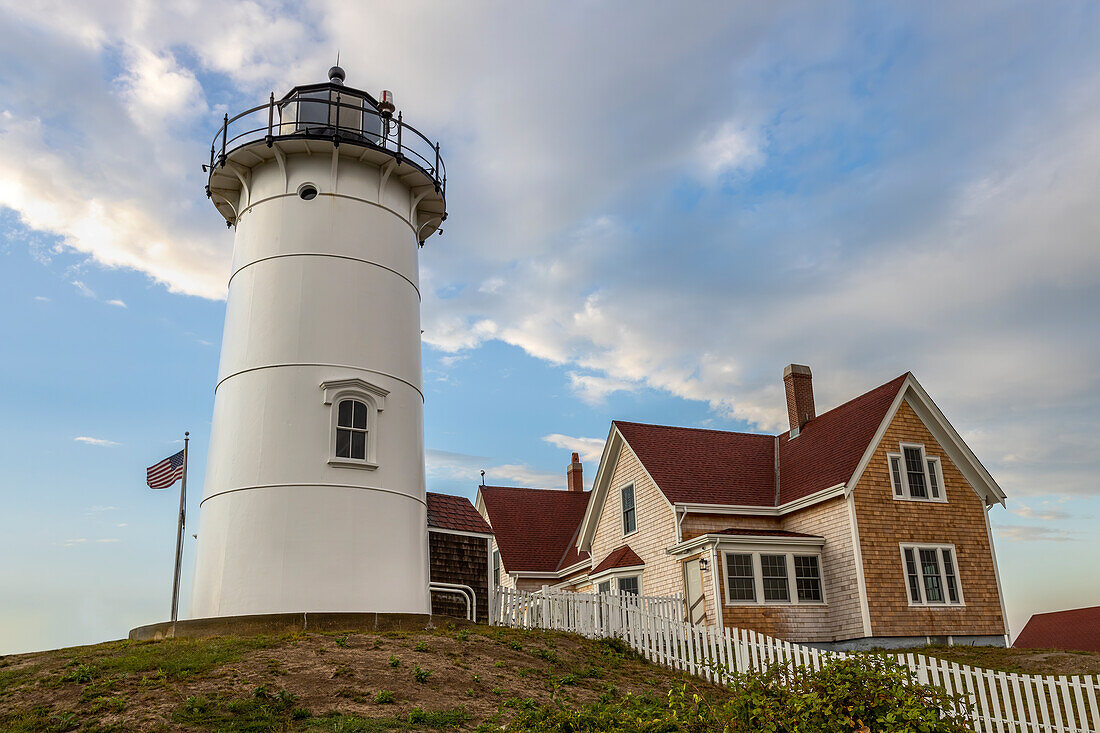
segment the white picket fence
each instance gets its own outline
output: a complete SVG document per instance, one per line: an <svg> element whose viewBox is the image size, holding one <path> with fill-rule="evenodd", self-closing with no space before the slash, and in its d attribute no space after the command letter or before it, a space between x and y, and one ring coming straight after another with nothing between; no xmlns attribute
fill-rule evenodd
<svg viewBox="0 0 1100 733"><path fill-rule="evenodd" d="M556 591L526 592L498 587L494 602L493 622L500 626L568 631L594 638L619 638L650 661L699 676L718 684L729 684L732 674L763 669L776 663L818 669L831 660L859 653L832 652L783 641L750 630L708 627L684 622L681 597L641 597L628 594L597 594ZM1098 676L1052 676L1016 674L971 667L919 654L903 653L887 655L912 670L918 682L937 685L969 701L968 713L973 729L979 733L1100 733L1100 707L1098 703Z"/></svg>

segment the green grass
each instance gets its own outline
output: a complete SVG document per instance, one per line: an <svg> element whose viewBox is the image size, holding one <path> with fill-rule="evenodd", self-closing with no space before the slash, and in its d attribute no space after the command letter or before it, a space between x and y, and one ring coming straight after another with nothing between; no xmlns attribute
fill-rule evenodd
<svg viewBox="0 0 1100 733"><path fill-rule="evenodd" d="M201 674L238 661L251 652L272 647L285 641L286 637L257 636L253 637L223 637L208 639L173 639L151 642L120 641L107 643L75 651L68 667L56 681L60 683L73 682L84 683L105 677L129 676L158 677L173 680Z"/></svg>

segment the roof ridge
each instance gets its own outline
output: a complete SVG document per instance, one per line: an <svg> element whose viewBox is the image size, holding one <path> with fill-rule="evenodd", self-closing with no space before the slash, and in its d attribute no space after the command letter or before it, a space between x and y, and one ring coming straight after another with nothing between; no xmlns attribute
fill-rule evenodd
<svg viewBox="0 0 1100 733"><path fill-rule="evenodd" d="M648 427L681 430L686 430L713 433L725 435L739 435L753 437L760 437L769 438L774 436L768 433L759 433L716 429L670 425L666 425L618 420L612 420L613 424L621 424Z"/></svg>

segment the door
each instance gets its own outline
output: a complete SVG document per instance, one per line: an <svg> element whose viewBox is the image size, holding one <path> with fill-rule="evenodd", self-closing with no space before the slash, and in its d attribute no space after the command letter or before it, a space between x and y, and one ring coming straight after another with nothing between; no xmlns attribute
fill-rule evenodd
<svg viewBox="0 0 1100 733"><path fill-rule="evenodd" d="M702 623L706 617L706 613L702 579L700 559L697 558L684 563L686 601L687 607L687 620L691 623Z"/></svg>

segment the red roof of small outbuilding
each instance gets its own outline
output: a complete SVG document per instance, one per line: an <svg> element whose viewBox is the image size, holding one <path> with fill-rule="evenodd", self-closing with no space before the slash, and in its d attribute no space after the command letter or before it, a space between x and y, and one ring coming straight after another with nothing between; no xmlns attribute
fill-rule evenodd
<svg viewBox="0 0 1100 733"><path fill-rule="evenodd" d="M1033 614L1013 644L1017 648L1056 649L1071 651L1083 651L1100 652L1100 606L1095 606L1054 612Z"/></svg>
<svg viewBox="0 0 1100 733"><path fill-rule="evenodd" d="M427 492L426 496L427 512L427 523L429 528L433 528L475 533L492 534L493 530L486 522L467 498L459 496Z"/></svg>
<svg viewBox="0 0 1100 733"><path fill-rule="evenodd" d="M591 493L514 487L482 486L480 493L493 530L505 569L510 572L556 572L588 559L590 554L578 552L575 546L577 533Z"/></svg>

